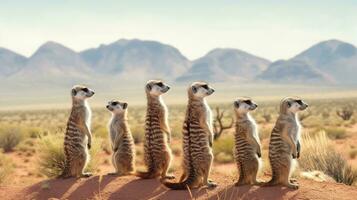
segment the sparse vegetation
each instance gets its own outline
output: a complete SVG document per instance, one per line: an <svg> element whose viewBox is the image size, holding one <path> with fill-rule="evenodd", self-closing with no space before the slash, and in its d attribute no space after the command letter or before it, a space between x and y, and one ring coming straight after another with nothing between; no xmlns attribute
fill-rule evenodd
<svg viewBox="0 0 357 200"><path fill-rule="evenodd" d="M4 154L0 151L0 185L2 185L7 179L11 174L13 166L12 167L12 162L7 158L6 158Z"/></svg>
<svg viewBox="0 0 357 200"><path fill-rule="evenodd" d="M225 112L220 110L219 106L218 108L217 106L215 110L216 111L215 118L213 125L214 139L217 140L225 130L232 128L234 123L233 117L231 117L231 122L227 125L226 126L223 122L224 114Z"/></svg>
<svg viewBox="0 0 357 200"><path fill-rule="evenodd" d="M336 114L344 120L346 121L351 119L352 116L354 112L352 107L348 106L349 107L345 107L340 110L336 111Z"/></svg>
<svg viewBox="0 0 357 200"><path fill-rule="evenodd" d="M16 126L12 126L10 125L8 126L4 126L0 127L0 148L2 148L4 152L8 152L13 150L16 145L18 145L24 137L24 133L22 129Z"/></svg>
<svg viewBox="0 0 357 200"><path fill-rule="evenodd" d="M303 135L302 142L304 147L302 150L302 155L299 161L300 167L305 171L312 171L316 170L321 171L330 176L337 182L342 183L349 185L352 185L357 182L357 171L350 166L347 162L342 155L335 151L331 145L330 141L326 135L323 131L313 137L312 137L307 134Z"/></svg>
<svg viewBox="0 0 357 200"><path fill-rule="evenodd" d="M214 142L213 146L213 150L215 158L215 161L222 163L233 162L233 155L234 139L233 135L227 135L223 136Z"/></svg>

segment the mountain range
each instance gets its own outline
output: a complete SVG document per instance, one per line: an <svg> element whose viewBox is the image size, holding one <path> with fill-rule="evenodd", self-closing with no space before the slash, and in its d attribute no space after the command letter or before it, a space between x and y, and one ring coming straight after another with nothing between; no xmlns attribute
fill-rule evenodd
<svg viewBox="0 0 357 200"><path fill-rule="evenodd" d="M160 78L171 81L182 82L190 82L194 80L205 80L211 82L253 82L293 84L298 83L311 84L357 84L357 49L354 45L338 40L327 40L314 45L289 60L280 60L273 62L238 49L226 48L213 49L205 55L195 60L189 60L175 47L158 42L134 39L130 40L122 39L109 44L103 44L98 47L77 52L56 42L47 42L39 47L33 55L26 57L5 48L0 48L0 79L9 83L38 83L69 84L94 80L104 83L109 80L128 81L142 81L153 78Z"/></svg>

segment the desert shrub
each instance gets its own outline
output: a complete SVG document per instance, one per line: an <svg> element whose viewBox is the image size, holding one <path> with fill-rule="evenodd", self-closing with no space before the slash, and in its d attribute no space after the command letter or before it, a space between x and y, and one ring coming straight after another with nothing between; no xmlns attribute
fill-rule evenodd
<svg viewBox="0 0 357 200"><path fill-rule="evenodd" d="M39 157L39 172L49 177L56 177L62 174L65 164L65 160L63 146L63 139L64 139L63 135L57 134L50 134L50 135L40 138L39 145L40 150ZM99 159L98 154L100 152L100 148L102 140L99 138L92 137L92 146L90 150L90 156L91 158L89 163L87 166L86 170L90 172L95 172L98 163L101 163L97 160Z"/></svg>
<svg viewBox="0 0 357 200"><path fill-rule="evenodd" d="M1 148L6 152L12 151L15 146L19 144L24 137L24 132L22 128L15 126L4 126L0 127L0 148Z"/></svg>
<svg viewBox="0 0 357 200"><path fill-rule="evenodd" d="M313 137L309 136L308 134L304 134L302 138L302 154L300 159L299 164L302 170L307 171L314 171L316 170L321 171L330 176L337 182L342 183L349 185L353 185L357 180L357 171L352 168L343 157L342 155L335 151L330 141L325 132L321 132Z"/></svg>
<svg viewBox="0 0 357 200"><path fill-rule="evenodd" d="M213 147L213 151L215 158L216 161L219 162L221 161L225 163L229 162L233 162L233 155L234 139L233 135L223 135L223 136L219 138L220 139L214 141Z"/></svg>
<svg viewBox="0 0 357 200"><path fill-rule="evenodd" d="M343 139L347 137L346 133L346 129L342 128L334 127L329 127L331 128L327 128L324 130L327 136L331 139Z"/></svg>
<svg viewBox="0 0 357 200"><path fill-rule="evenodd" d="M11 162L8 158L6 158L4 154L0 151L0 185L2 185L8 178L11 175L12 171L12 167L13 169Z"/></svg>

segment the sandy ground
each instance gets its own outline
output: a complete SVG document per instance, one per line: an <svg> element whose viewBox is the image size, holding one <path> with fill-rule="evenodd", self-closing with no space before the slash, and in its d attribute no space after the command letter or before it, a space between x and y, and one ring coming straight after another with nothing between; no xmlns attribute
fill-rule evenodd
<svg viewBox="0 0 357 200"><path fill-rule="evenodd" d="M111 176L96 176L86 179L64 179L42 181L27 187L0 187L0 196L2 200L13 199L71 199L75 200L86 199L123 199L127 200L136 199L160 199L164 200L199 199L266 199L266 200L279 199L356 199L357 193L357 187L334 183L324 183L307 180L299 180L300 186L300 190L293 190L283 187L264 187L252 186L234 187L232 178L228 176L224 176L217 174L213 174L212 178L220 185L214 189L201 188L203 189L189 191L171 191L161 185L159 181L154 179L146 180L141 180L132 176L119 177Z"/></svg>

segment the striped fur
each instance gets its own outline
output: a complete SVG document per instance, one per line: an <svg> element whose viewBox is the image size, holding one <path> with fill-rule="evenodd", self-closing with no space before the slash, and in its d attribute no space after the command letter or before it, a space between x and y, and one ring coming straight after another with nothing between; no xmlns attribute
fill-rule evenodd
<svg viewBox="0 0 357 200"><path fill-rule="evenodd" d="M271 166L272 172L272 178L266 185L268 186L281 184L293 189L298 189L298 184L292 180L289 179L293 171L295 161L300 155L300 124L298 119L297 112L304 110L309 106L299 99L290 97L282 100L280 107L280 114L274 127L271 136L269 146L269 158Z"/></svg>
<svg viewBox="0 0 357 200"><path fill-rule="evenodd" d="M249 112L256 109L257 105L249 99L245 98L241 98L234 102L235 111L236 117L236 123L235 140L234 155L235 159L239 172L239 179L235 185L237 186L241 185L252 184L260 184L256 178L258 172L260 168L261 147L258 133L257 126L254 119L250 116Z"/></svg>
<svg viewBox="0 0 357 200"><path fill-rule="evenodd" d="M144 153L144 157L145 163L147 167L147 172L137 172L137 176L145 179L152 178L161 177L163 179L167 178L171 179L175 177L167 174L171 161L172 157L171 150L168 144L170 141L170 130L168 126L168 119L167 108L162 99L161 95L169 90L169 86L165 85L162 81L157 80L153 80L148 82L146 86L147 100L147 109L145 131Z"/></svg>
<svg viewBox="0 0 357 200"><path fill-rule="evenodd" d="M127 120L127 103L115 101L110 101L107 106L107 109L112 112L112 117L109 124L109 136L113 153L112 158L112 162L115 169L115 173L109 173L112 175L120 175L118 176L132 174L135 170L135 151L134 142Z"/></svg>
<svg viewBox="0 0 357 200"><path fill-rule="evenodd" d="M212 148L213 137L211 111L204 98L205 97L212 94L215 91L205 83L197 82L191 85L188 90L188 97L189 97L185 120L183 126L183 161L182 166L184 170L179 183L163 182L166 187L177 190L187 189L187 187L192 188L196 188L205 185L212 187L216 186L216 184L208 179L210 172L213 159Z"/></svg>
<svg viewBox="0 0 357 200"><path fill-rule="evenodd" d="M90 173L84 173L84 169L89 161L89 155L88 150L91 146L91 140L92 136L90 130L90 125L91 111L86 101L86 99L94 95L93 91L83 86L74 86L72 90L72 108L70 116L67 125L64 142L65 167L61 176L59 176L63 178L74 177L87 177L91 175Z"/></svg>

